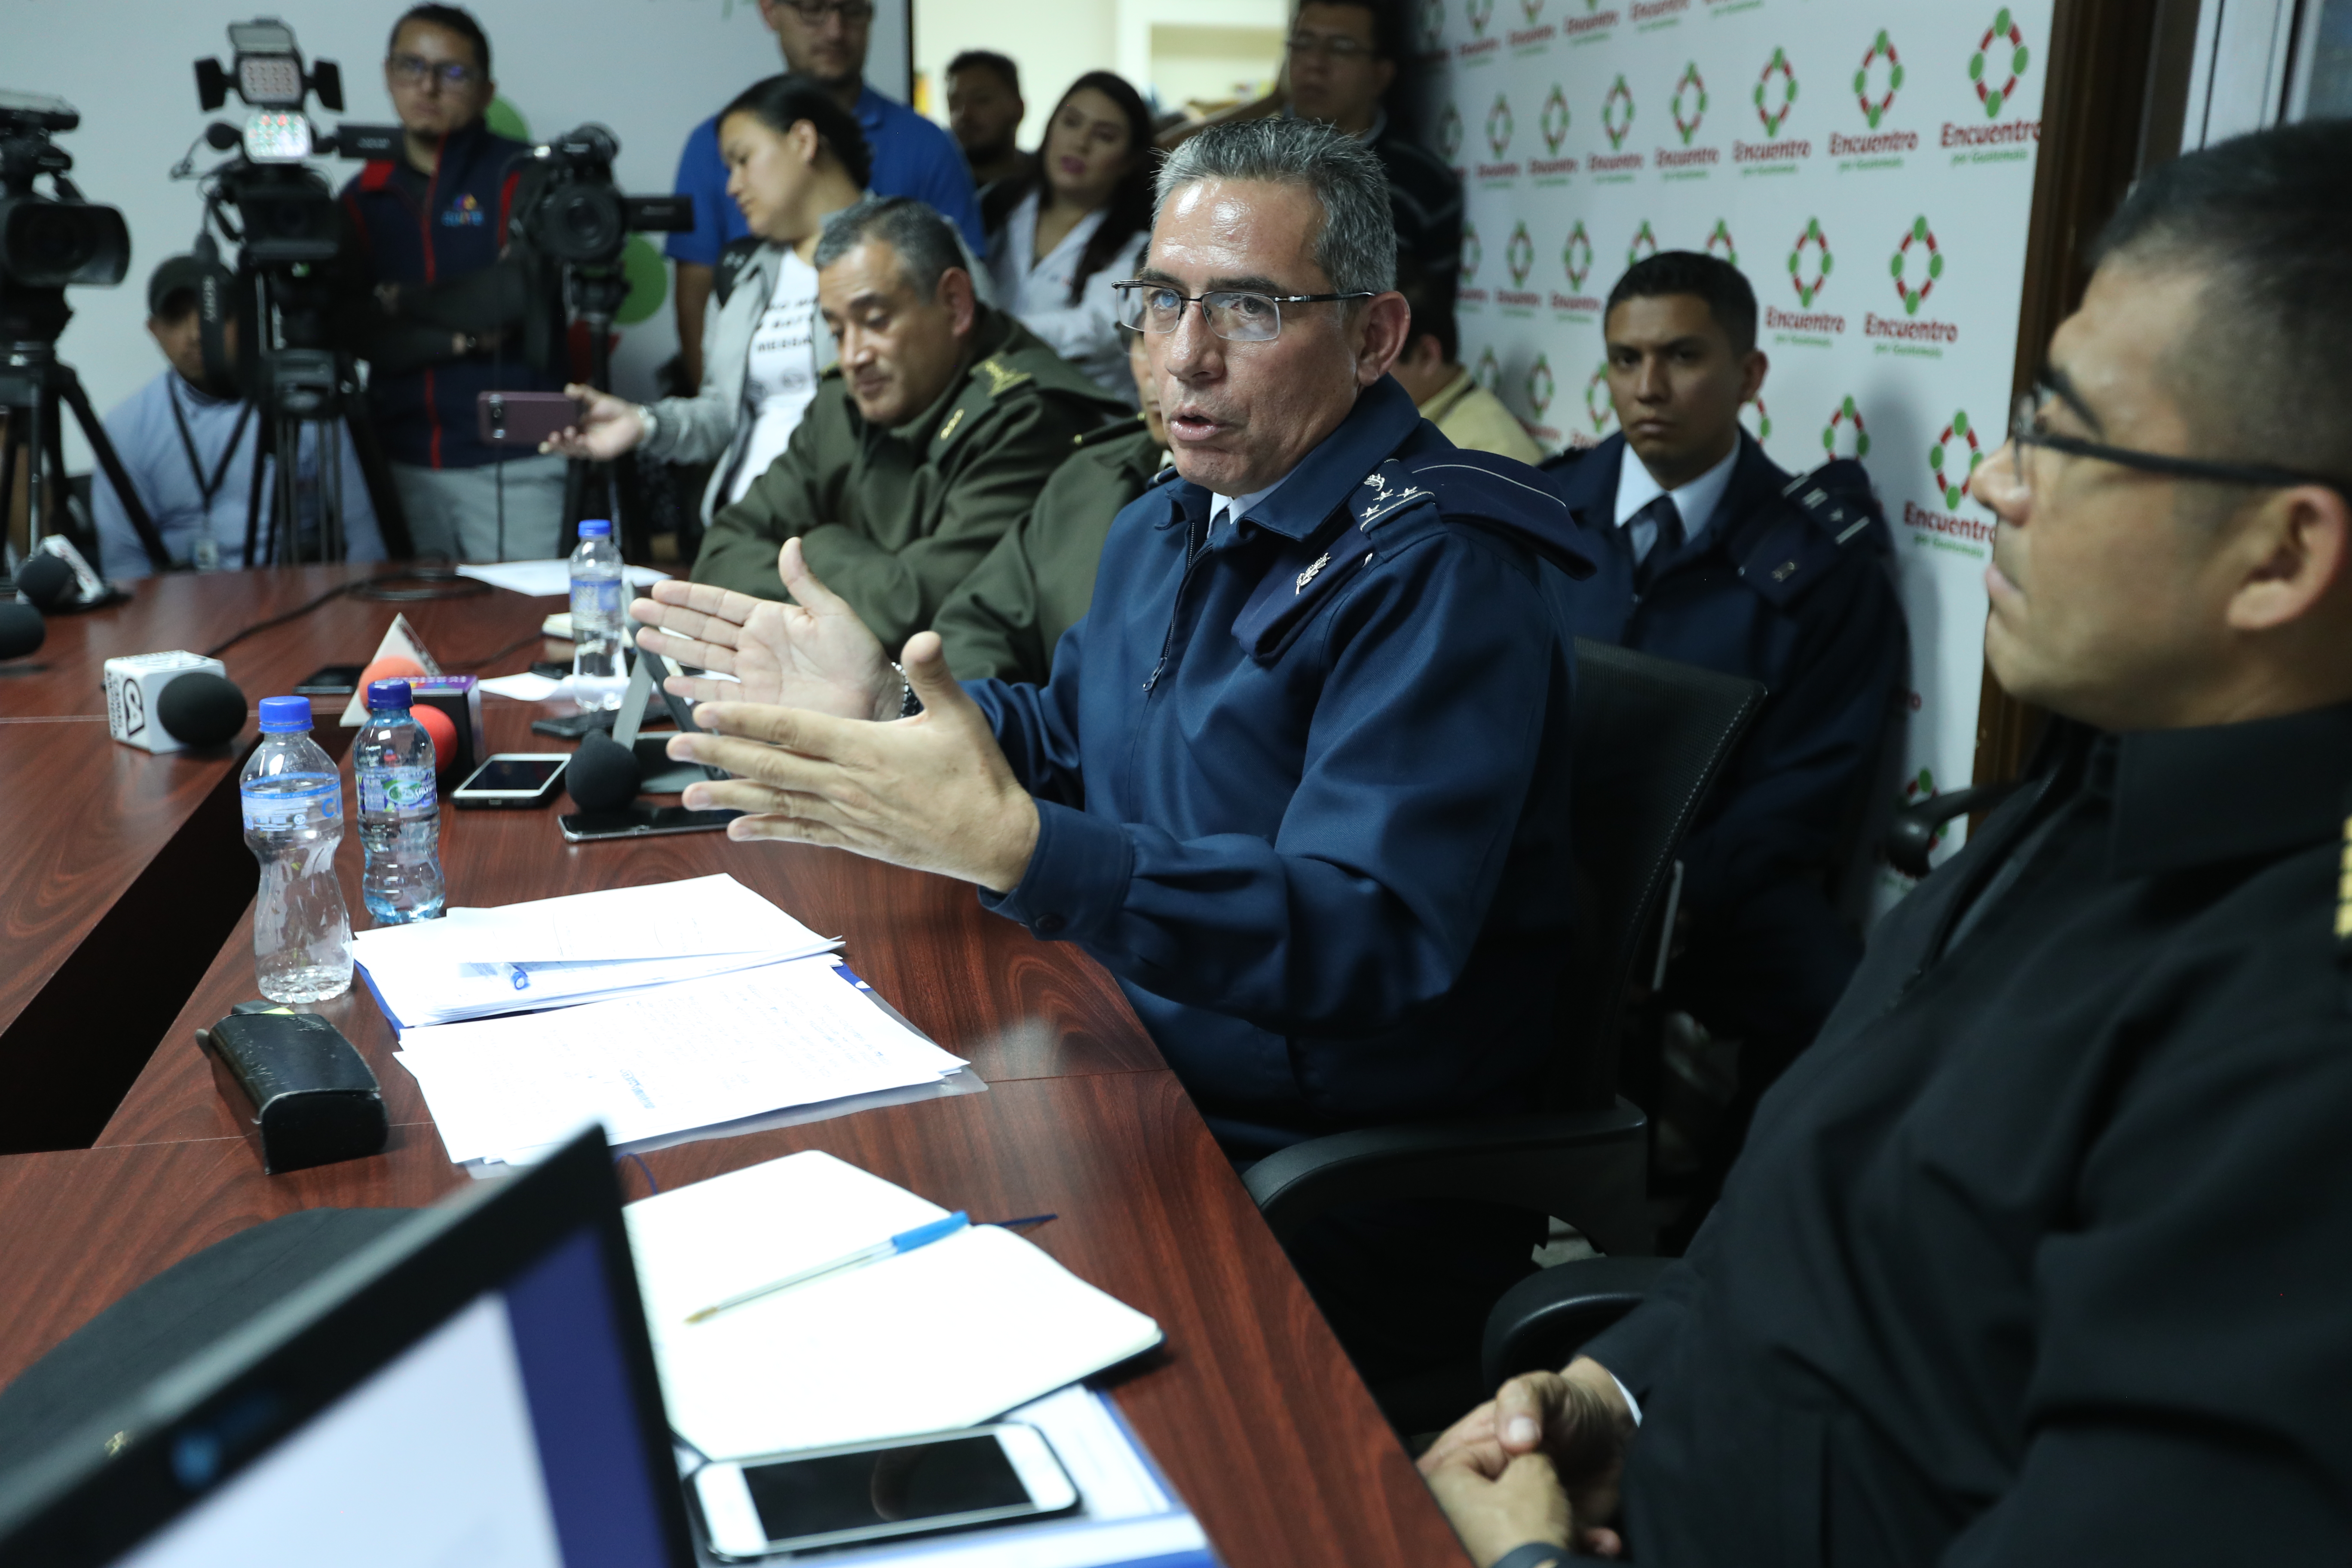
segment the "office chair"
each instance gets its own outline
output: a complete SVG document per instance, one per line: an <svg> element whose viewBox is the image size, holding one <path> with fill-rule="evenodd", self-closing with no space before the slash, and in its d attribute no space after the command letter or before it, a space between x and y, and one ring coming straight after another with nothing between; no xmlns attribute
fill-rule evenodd
<svg viewBox="0 0 2352 1568"><path fill-rule="evenodd" d="M1574 857L1579 876L1579 928L1561 977L1558 1045L1538 1113L1517 1117L1409 1124L1335 1133L1285 1149L1251 1167L1244 1180L1277 1237L1286 1240L1333 1205L1361 1201L1449 1198L1509 1205L1567 1219L1606 1253L1644 1254L1653 1243L1646 1207L1647 1125L1643 1110L1616 1094L1619 1051L1628 994L1649 975L1641 964L1674 876L1675 856L1704 798L1765 696L1761 685L1623 648L1578 639L1573 757Z"/></svg>

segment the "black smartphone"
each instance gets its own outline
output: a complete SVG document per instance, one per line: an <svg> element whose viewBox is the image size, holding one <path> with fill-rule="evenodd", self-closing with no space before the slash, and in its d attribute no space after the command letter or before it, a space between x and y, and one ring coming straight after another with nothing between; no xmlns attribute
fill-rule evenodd
<svg viewBox="0 0 2352 1568"><path fill-rule="evenodd" d="M728 822L744 813L730 809L692 810L680 806L655 806L635 805L617 810L568 814L557 819L565 840L575 843L679 834L722 829Z"/></svg>
<svg viewBox="0 0 2352 1568"><path fill-rule="evenodd" d="M570 757L569 753L549 754L499 753L488 758L450 796L455 805L462 808L519 808L546 805L554 798Z"/></svg>
<svg viewBox="0 0 2352 1568"><path fill-rule="evenodd" d="M562 739L581 740L590 731L599 730L611 732L619 715L615 710L583 710L570 716L535 720L530 726L531 731Z"/></svg>
<svg viewBox="0 0 2352 1568"><path fill-rule="evenodd" d="M362 664L336 664L322 667L299 681L293 689L294 694L307 696L349 696L356 691L359 679L365 668Z"/></svg>
<svg viewBox="0 0 2352 1568"><path fill-rule="evenodd" d="M585 405L561 393L483 391L477 396L478 434L482 441L495 445L527 445L532 448L562 430L578 424Z"/></svg>

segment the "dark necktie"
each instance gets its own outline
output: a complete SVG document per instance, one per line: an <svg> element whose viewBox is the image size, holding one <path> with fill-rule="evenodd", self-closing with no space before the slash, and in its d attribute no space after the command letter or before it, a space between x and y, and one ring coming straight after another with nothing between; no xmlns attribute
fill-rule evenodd
<svg viewBox="0 0 2352 1568"><path fill-rule="evenodd" d="M1685 542L1684 521L1670 493L1662 493L1627 521L1628 539L1631 543L1631 530L1645 518L1656 523L1656 534L1650 549L1634 566L1633 580L1636 592L1645 595L1667 563L1679 552Z"/></svg>

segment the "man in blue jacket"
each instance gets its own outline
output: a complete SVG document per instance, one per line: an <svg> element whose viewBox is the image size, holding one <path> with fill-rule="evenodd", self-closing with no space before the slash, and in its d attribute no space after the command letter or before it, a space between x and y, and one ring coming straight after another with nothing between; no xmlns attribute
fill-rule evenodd
<svg viewBox="0 0 2352 1568"><path fill-rule="evenodd" d="M1125 313L1149 342L1175 466L1114 521L1087 616L1061 637L1046 686L952 680L931 631L908 639L903 672L787 543L781 563L791 606L679 583L633 606L648 647L740 678L742 685L681 680L710 731L677 747L738 777L693 786L688 803L748 809L730 836L824 843L977 883L985 904L1047 940L1076 942L1110 970L1223 1142L1241 1161L1321 1132L1382 1122L1524 1109L1552 1039L1554 985L1571 923L1568 806L1572 647L1566 629L1568 576L1590 572L1565 510L1530 468L1452 447L1385 372L1407 334L1384 173L1360 142L1319 122L1268 119L1215 128L1186 142L1164 165L1149 260ZM1334 1228L1295 1256L1368 1375L1466 1348L1502 1283L1528 1268L1528 1234L1502 1211L1424 1210ZM1385 1248L1388 1274L1411 1276L1382 1302L1368 1258Z"/></svg>
<svg viewBox="0 0 2352 1568"><path fill-rule="evenodd" d="M393 29L384 79L404 133L402 158L368 163L341 195L372 308L357 313L355 349L371 363L369 402L416 553L471 561L541 558L564 553L571 542L559 539L565 471L563 459L534 452L512 457L479 439L477 398L481 391L561 390L562 365L530 363L561 343L561 332L507 325L478 332L425 324L434 293L495 267L508 246L509 220L530 161L528 145L490 132L482 116L495 95L487 37L467 12L451 5L424 4L405 13ZM560 300L532 300L530 309L560 311Z"/></svg>
<svg viewBox="0 0 2352 1568"><path fill-rule="evenodd" d="M1837 460L1797 486L1738 426L1738 407L1759 393L1769 365L1755 345L1756 301L1747 280L1731 264L1701 253L1664 252L1635 264L1612 289L1603 321L1608 378L1621 434L1547 465L1601 568L1575 599L1579 635L1762 682L1769 696L1685 844L1681 901L1685 949L1670 973L1669 996L1717 1036L1741 1040L1738 1096L1706 1154L1700 1188L1667 1239L1671 1246L1696 1229L1738 1148L1755 1100L1816 1034L1861 958L1860 936L1837 914L1827 882L1865 806L1864 796L1906 674L1905 623L1887 563L1892 542L1859 464Z"/></svg>

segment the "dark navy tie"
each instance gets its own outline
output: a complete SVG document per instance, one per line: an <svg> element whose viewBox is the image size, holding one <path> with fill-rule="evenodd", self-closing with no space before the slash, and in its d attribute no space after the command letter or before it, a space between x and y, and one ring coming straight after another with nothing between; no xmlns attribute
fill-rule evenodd
<svg viewBox="0 0 2352 1568"><path fill-rule="evenodd" d="M1684 522L1670 493L1662 493L1627 521L1629 531L1643 520L1649 519L1656 523L1656 534L1649 550L1635 565L1633 578L1636 592L1645 595L1666 563L1678 553L1685 542Z"/></svg>

